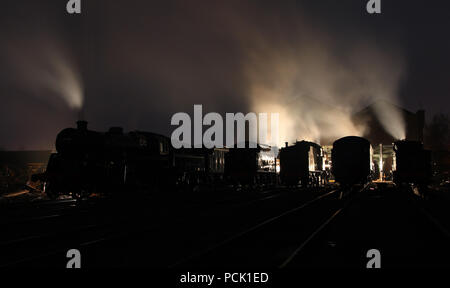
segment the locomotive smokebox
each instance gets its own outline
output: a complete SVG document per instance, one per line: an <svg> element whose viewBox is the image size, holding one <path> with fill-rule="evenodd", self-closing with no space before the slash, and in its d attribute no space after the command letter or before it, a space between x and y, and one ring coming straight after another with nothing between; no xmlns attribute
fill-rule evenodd
<svg viewBox="0 0 450 288"><path fill-rule="evenodd" d="M88 122L83 120L79 120L81 121L77 121L77 129L81 131L87 131Z"/></svg>

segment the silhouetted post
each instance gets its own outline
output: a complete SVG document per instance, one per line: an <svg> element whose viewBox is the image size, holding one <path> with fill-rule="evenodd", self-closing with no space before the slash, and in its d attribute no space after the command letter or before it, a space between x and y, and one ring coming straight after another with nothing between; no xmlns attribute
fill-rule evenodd
<svg viewBox="0 0 450 288"><path fill-rule="evenodd" d="M379 144L380 150L379 155L380 153L379 167L380 167L379 169L380 181L383 181L383 151L382 144Z"/></svg>

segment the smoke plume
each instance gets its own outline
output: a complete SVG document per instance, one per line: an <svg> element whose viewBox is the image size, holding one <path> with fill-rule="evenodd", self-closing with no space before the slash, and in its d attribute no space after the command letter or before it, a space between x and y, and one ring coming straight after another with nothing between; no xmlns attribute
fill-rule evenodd
<svg viewBox="0 0 450 288"><path fill-rule="evenodd" d="M83 105L83 87L81 83L81 77L77 70L76 65L72 62L67 50L62 43L58 42L55 38L46 37L45 35L41 35L24 39L8 39L6 53L9 64L13 72L15 81L20 81L14 85L21 86L25 93L31 96L39 98L50 103L54 102L56 98L61 98L68 107L75 110L80 110Z"/></svg>
<svg viewBox="0 0 450 288"><path fill-rule="evenodd" d="M82 17L70 17L55 0L35 1L15 0L11 16L0 19L4 44L0 49L7 64L0 85L5 102L18 109L3 108L2 113L9 124L0 129L8 140L5 146L12 147L25 143L35 143L33 133L40 130L40 146L52 145L57 131L72 124L80 108L84 113L92 129L105 130L112 126L123 126L125 130L140 129L168 135L174 130L169 121L176 112L192 112L194 104L202 104L205 112L227 113L250 112L279 113L279 143L305 139L325 144L346 135L364 135L368 128L362 123L352 123L352 115L381 97L395 103L405 68L404 51L390 32L391 28L378 28L384 17L369 17L361 12L360 1L304 1L300 0L272 1L221 1L199 0L194 3L176 0L154 1L129 0L105 1L86 1ZM397 138L404 135L401 116L380 107L377 114L387 130ZM40 111L42 117L16 117L23 111ZM19 127L23 135L5 132L10 126ZM87 52L81 49L89 41Z"/></svg>
<svg viewBox="0 0 450 288"><path fill-rule="evenodd" d="M400 49L393 43L379 44L368 36L333 39L333 29L322 26L305 16L296 14L297 19L284 19L274 18L268 15L262 19L261 23L247 23L242 19L239 25L241 33L239 39L245 54L244 68L252 110L263 112L280 112L280 143L304 139L316 142L330 142L338 138L351 135L362 136L367 130L363 123L353 123L351 119L353 114L380 97L395 102L404 67ZM404 126L402 115L396 114L395 110L375 105L378 118L387 131L397 138L404 137ZM266 27L276 27L274 34Z"/></svg>

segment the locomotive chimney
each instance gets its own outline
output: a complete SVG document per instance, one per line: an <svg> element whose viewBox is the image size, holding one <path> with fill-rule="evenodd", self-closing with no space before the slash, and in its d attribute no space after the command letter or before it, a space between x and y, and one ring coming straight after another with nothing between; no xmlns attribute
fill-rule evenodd
<svg viewBox="0 0 450 288"><path fill-rule="evenodd" d="M288 145L288 142L285 142L285 146L287 149Z"/></svg>
<svg viewBox="0 0 450 288"><path fill-rule="evenodd" d="M83 120L80 120L76 122L77 124L77 129L82 131L86 131L87 130L88 122Z"/></svg>

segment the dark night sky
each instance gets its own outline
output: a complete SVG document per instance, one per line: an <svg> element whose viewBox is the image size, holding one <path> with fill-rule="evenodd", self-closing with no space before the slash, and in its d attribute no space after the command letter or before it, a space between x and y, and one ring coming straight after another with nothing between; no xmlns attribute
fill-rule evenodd
<svg viewBox="0 0 450 288"><path fill-rule="evenodd" d="M254 102L279 104L293 113L303 114L307 101L312 99L342 108L349 114L380 97L388 98L412 111L423 107L428 114L449 113L450 101L450 36L450 6L447 1L430 1L382 0L382 15L368 15L365 10L366 0L342 1L323 0L299 1L223 1L83 0L83 15L68 15L65 11L66 0L8 0L2 2L2 15L0 19L1 46L0 91L1 98L0 149L43 149L51 147L59 129L74 125L81 99L79 91L83 92L83 113L93 129L105 129L110 126L124 126L126 130L141 129L170 135L170 116L177 112L191 112L194 104L203 104L204 110L220 112L248 112L262 107ZM314 115L319 115L323 109L313 108L315 114L304 119L321 127ZM306 128L296 123L297 138ZM340 123L340 115L331 122Z"/></svg>

